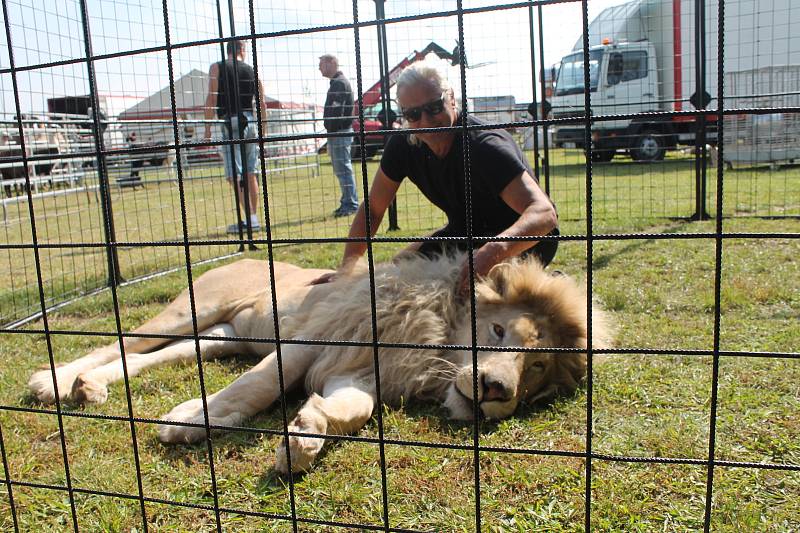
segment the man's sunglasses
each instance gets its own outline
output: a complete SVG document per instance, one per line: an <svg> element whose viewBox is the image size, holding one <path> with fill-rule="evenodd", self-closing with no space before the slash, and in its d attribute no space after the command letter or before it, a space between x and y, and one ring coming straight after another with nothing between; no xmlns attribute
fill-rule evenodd
<svg viewBox="0 0 800 533"><path fill-rule="evenodd" d="M445 94L444 91L439 99L438 99L416 107L405 109L401 109L401 114L403 118L409 122L418 122L422 117L422 113L425 112L430 117L443 112L445 107Z"/></svg>

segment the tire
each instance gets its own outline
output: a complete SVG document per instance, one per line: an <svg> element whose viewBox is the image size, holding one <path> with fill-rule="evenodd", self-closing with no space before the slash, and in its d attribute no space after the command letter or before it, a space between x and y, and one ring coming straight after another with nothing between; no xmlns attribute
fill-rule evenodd
<svg viewBox="0 0 800 533"><path fill-rule="evenodd" d="M607 163L611 161L615 155L616 151L613 149L593 149L591 154L591 158L592 162L599 163Z"/></svg>
<svg viewBox="0 0 800 533"><path fill-rule="evenodd" d="M364 151L365 157L368 160L372 158L377 154L379 147L371 144L367 144ZM354 161L360 160L361 148L359 143L353 143L351 147L351 160Z"/></svg>
<svg viewBox="0 0 800 533"><path fill-rule="evenodd" d="M639 162L651 162L664 160L666 150L664 144L664 139L659 133L651 131L644 131L636 139L630 151L632 159Z"/></svg>
<svg viewBox="0 0 800 533"><path fill-rule="evenodd" d="M149 160L151 166L161 166L164 162L166 158L164 157L154 157Z"/></svg>
<svg viewBox="0 0 800 533"><path fill-rule="evenodd" d="M351 146L351 156L350 154L351 161L355 161L360 160L361 152L361 148L359 143L354 142Z"/></svg>
<svg viewBox="0 0 800 533"><path fill-rule="evenodd" d="M377 155L379 148L379 146L375 145L367 145L366 148L367 159L371 159Z"/></svg>

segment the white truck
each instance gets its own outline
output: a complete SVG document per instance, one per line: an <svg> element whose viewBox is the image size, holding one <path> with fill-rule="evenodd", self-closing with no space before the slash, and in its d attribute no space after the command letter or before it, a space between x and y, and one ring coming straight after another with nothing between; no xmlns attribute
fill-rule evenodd
<svg viewBox="0 0 800 533"><path fill-rule="evenodd" d="M589 25L589 61L592 115L628 115L647 112L692 110L702 108L704 100L708 109L717 109L718 49L718 0L702 0L705 12L705 95L698 94L696 55L696 0L635 0L603 11ZM800 65L800 6L796 0L725 0L724 67L726 73L750 71L780 65ZM635 161L654 161L663 159L666 150L696 143L699 117L683 115L660 117L643 115L635 118L596 121L592 126L593 161L610 161L618 151L627 151ZM562 58L551 103L553 119L584 116L584 63L583 38L580 38L571 53ZM556 126L554 133L555 146L584 148L585 130L581 122ZM717 143L717 117L713 115L706 118L706 143ZM737 107L737 97L753 96L731 94L726 86L725 108Z"/></svg>

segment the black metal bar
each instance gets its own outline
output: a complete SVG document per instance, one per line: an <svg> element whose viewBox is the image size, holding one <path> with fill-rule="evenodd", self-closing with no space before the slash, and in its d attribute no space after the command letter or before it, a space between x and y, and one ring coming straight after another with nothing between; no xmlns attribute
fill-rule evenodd
<svg viewBox="0 0 800 533"><path fill-rule="evenodd" d="M23 155L24 164L25 190L28 197L28 214L30 218L33 249L38 291L39 304L42 317L43 332L47 349L48 359L54 391L55 411L58 427L59 440L69 502L71 519L73 531L78 532L77 515L65 435L60 395L55 371L56 367L52 343L52 337L49 331L49 320L47 312L41 261L35 212L30 183L30 168L25 159L26 147L19 93L14 51L9 20L7 0L0 0L2 5L10 70L17 123L17 128L20 138L20 148ZM10 479L10 473L6 468L6 476Z"/></svg>
<svg viewBox="0 0 800 533"><path fill-rule="evenodd" d="M206 436L206 449L208 460L216 528L218 533L222 532L220 507L213 453L213 445L209 426L208 405L200 346L196 303L194 291L191 257L191 249L188 239L188 228L184 184L180 163L178 169L178 180L179 202L181 214L181 229L187 278L192 330L194 341L196 359L203 411L203 418ZM180 149L178 141L179 135L178 131L175 92L175 86L169 17L168 0L162 0L162 10L164 25L169 84L170 102L173 124L173 134L176 144L176 150Z"/></svg>
<svg viewBox="0 0 800 533"><path fill-rule="evenodd" d="M92 43L87 0L80 0L80 5L85 47L90 94L94 111L92 119L96 154L103 210L105 235L108 243L116 241L114 229L113 211L108 181L108 176L105 157L102 153L104 146L103 133L100 122L100 109L94 65L94 62L88 59L92 54ZM110 244L107 248L109 284L111 292L117 338L123 370L131 443L137 480L137 486L143 530L148 531L146 510L139 455L138 440L133 419L133 409L124 343L117 291L117 287L123 280L119 267L117 247Z"/></svg>
<svg viewBox="0 0 800 533"><path fill-rule="evenodd" d="M719 234L715 232L699 232L695 233L641 233L595 234L593 240L687 240L716 238ZM580 241L588 239L584 234L563 234L558 236L547 235L539 236L507 236L502 238L486 236L474 236L473 240L485 242L538 241L543 240ZM359 242L362 238L332 237L330 238L310 238L272 239L271 243L280 245ZM467 237L441 237L409 236L407 237L373 237L372 241L378 243L418 242L441 241L467 242ZM725 239L756 239L767 238L796 239L800 238L800 233L732 232L719 235ZM98 243L44 243L36 246L41 249L57 249L96 248L105 246ZM131 241L120 241L115 244L121 247L181 247L182 243L158 241L147 242ZM197 239L188 241L193 246L235 243L239 241ZM0 249L34 249L34 244L0 244ZM254 242L266 243L265 238ZM148 279L162 273L142 278ZM225 257L231 257L239 254L232 254Z"/></svg>
<svg viewBox="0 0 800 533"><path fill-rule="evenodd" d="M718 352L711 350L683 349L658 349L635 347L628 348L607 348L593 350L599 354L642 355L670 355L711 356ZM488 346L476 345L475 349L480 351L540 353L584 353L585 350L577 348L539 348ZM323 346L348 346L369 347L375 344L369 341L359 341L312 339L295 339L287 338L280 341L284 344ZM765 352L743 351L726 351L718 350L720 357L729 357L740 358L745 357L787 359L800 359L800 352ZM154 334L129 332L121 334L123 338L159 339L168 340L218 340L219 337L203 335L175 334ZM437 345L410 343L393 343L378 341L377 346L383 348L424 349L437 350L441 349L466 351L472 349L472 345ZM62 330L50 329L49 333L57 335L105 337L118 337L117 333L113 332L88 330ZM267 337L229 336L227 340L251 343L274 344L279 339ZM0 329L0 333L15 334L44 334L44 330L32 328L24 330Z"/></svg>
<svg viewBox="0 0 800 533"><path fill-rule="evenodd" d="M16 506L14 498L13 487L11 479L11 473L9 467L2 429L2 424L0 424L0 455L2 459L3 468L6 477L5 482L8 495L9 505L11 512L13 526L15 532L19 532L19 525L18 523Z"/></svg>
<svg viewBox="0 0 800 533"><path fill-rule="evenodd" d="M99 99L97 95L96 79L92 57L92 43L87 10L84 0L80 1L83 37L84 41L88 82L93 111L91 118L94 141L94 158L97 164L97 170L101 201L100 203L103 222L104 237L107 245L106 250L108 285L117 284L124 280L119 265L117 248L111 245L116 239L112 201L110 192L106 162L102 127L100 121L100 112Z"/></svg>
<svg viewBox="0 0 800 533"><path fill-rule="evenodd" d="M592 453L593 458L611 462L639 464L707 466L711 464L717 467L793 472L800 472L800 464L790 464L719 460L710 461L705 459L678 457L627 456L599 453ZM480 446L481 452L515 455L531 455L551 457L584 458L586 453L580 451L517 447L511 448L492 446ZM395 439L385 439L386 444L401 447L410 447L441 450L470 451L473 449L472 445ZM377 438L351 435L321 434L302 432L290 432L290 435L329 439L336 442L352 442L374 444L380 442ZM280 436L283 432L274 429L216 425L212 428L224 431L261 435ZM29 482L0 478L0 482L16 486L65 491L66 487L60 485ZM75 493L99 495L127 499L136 499L137 495L77 487L72 487ZM122 417L91 415L79 412L64 412L65 416L77 418L104 420L114 420ZM144 500L149 503L160 503L179 506L190 506L203 505L148 497ZM136 419L138 423L153 424L170 424L170 422L150 419ZM290 516L268 513L257 515L288 520ZM221 511L227 513L240 511L220 507ZM15 412L31 412L31 409L15 408ZM191 424L192 427L203 427L199 424ZM208 510L212 510L212 506L202 506ZM298 521L309 520L298 516ZM376 529L383 529L377 526L372 526ZM390 532L397 529L390 527Z"/></svg>
<svg viewBox="0 0 800 533"><path fill-rule="evenodd" d="M707 212L706 206L707 190L707 181L706 162L707 158L706 137L707 120L705 115L700 115L696 124L695 139L695 212L689 219L694 220L707 220L711 217ZM695 29L694 34L695 56L696 90L696 102L703 105L694 106L699 109L707 109L704 99L706 88L705 78L706 74L705 19L704 0L694 0L694 19Z"/></svg>
<svg viewBox="0 0 800 533"><path fill-rule="evenodd" d="M360 31L357 23L359 19L358 0L352 0L353 25L356 67L356 72L359 115L358 119L359 127L358 138L362 155L360 159L362 179L364 194L364 211L366 232L365 237L367 248L368 272L370 287L370 301L373 360L377 407L375 411L378 424L378 435L379 461L381 473L382 521L384 531L390 531L390 525L388 509L388 487L385 448L385 428L382 413L382 392L379 359L377 312L376 308L377 302L375 278L375 271L371 225L371 217L369 199L369 185L365 155L365 135L364 118Z"/></svg>
<svg viewBox="0 0 800 533"><path fill-rule="evenodd" d="M709 434L708 453L709 463L707 469L706 491L704 517L704 532L709 533L711 526L711 519L713 504L714 463L716 448L716 428L720 366L721 307L723 240L719 235L723 232L723 211L724 149L724 120L718 120L717 124L718 154L717 174L716 185L717 189L715 223L716 230L718 235L715 239L714 300L713 355L711 390L711 402L709 420ZM719 0L717 13L718 17L718 24L717 97L717 109L724 110L724 34L725 0Z"/></svg>
<svg viewBox="0 0 800 533"><path fill-rule="evenodd" d="M592 448L593 424L593 362L592 339L592 296L593 274L593 235L592 174L592 159L591 124L588 120L585 125L584 139L586 174L585 178L586 204L586 252L587 278L586 282L587 290L587 329L586 412L585 463L585 510L584 525L587 533L591 531ZM588 118L592 112L591 103L589 59L589 33L588 0L582 0L581 5L582 9L584 96L585 113Z"/></svg>
<svg viewBox="0 0 800 533"><path fill-rule="evenodd" d="M646 117L650 119L662 119L680 117L695 117L706 116L715 120L718 112L715 108L704 110L668 111L604 115L593 115L587 118L583 115L567 118L530 120L465 126L469 130L492 130L554 125L577 124L583 125L587 120L592 123L632 119ZM721 112L722 116L751 115L766 115L779 113L790 114L800 114L800 107L786 107L750 108L730 108ZM87 158L88 153L77 153L75 154L41 155L30 155L23 160L21 156L5 157L0 158L0 163L15 163L43 161L63 161ZM299 134L285 135L271 135L261 139L271 142L288 141L348 136L348 133L328 133ZM400 130L380 130L385 135L404 135L417 132L460 131L462 126L422 128L404 128ZM104 149L99 152L105 155L149 154L153 152L153 148L136 148ZM227 140L202 142L182 143L184 147L190 148L232 146L237 141ZM175 149L175 144L162 145L161 149ZM256 142L260 139L252 139Z"/></svg>
<svg viewBox="0 0 800 533"><path fill-rule="evenodd" d="M244 252L242 224L238 186L235 165L233 165L233 175L231 185L233 188L235 213L238 230L237 234L239 239L238 246L238 252ZM220 68L224 68L224 63L226 60L226 53L225 49L226 45L224 40L224 31L222 23L222 14L220 0L215 0L217 15L217 22L219 38L220 58ZM232 135L228 141L229 160L233 161L235 157L235 147ZM233 131L229 117L227 117L221 127L229 132Z"/></svg>
<svg viewBox="0 0 800 533"><path fill-rule="evenodd" d="M263 136L263 123L262 110L261 93L257 85L255 96L255 107L259 141L259 158L261 165L261 175L263 206L265 219L266 241L268 257L269 281L273 321L273 326L275 334L275 346L278 380L280 392L280 403L284 448L286 453L288 474L290 509L293 531L296 533L298 529L298 521L296 505L295 482L292 466L291 448L289 444L289 424L285 382L283 367L283 356L282 343L280 335L280 316L278 312L277 295L277 290L275 282L274 251L272 240L271 215L269 205L269 190L266 175L266 161ZM256 39L251 37L254 77L259 81L258 66ZM248 0L250 30L254 35L255 29L254 0Z"/></svg>
<svg viewBox="0 0 800 533"><path fill-rule="evenodd" d="M233 204L236 214L237 235L239 236L239 251L244 252L244 229L242 220L241 203L239 196L239 181L236 166L236 146L243 146L237 142L238 137L233 136L233 126L230 116L226 116L223 128L228 131L228 142L229 140L228 159L231 164L231 172L230 177L233 190ZM233 18L233 6L228 0L228 16L231 28L231 40L226 43L236 43L236 31ZM219 64L220 71L225 68L225 62L229 59L225 49L226 45L221 40L219 44L221 58ZM232 96L238 96L239 86L239 74L236 68L236 45L234 45L234 84L236 90ZM220 39L224 33L222 27L222 9L220 5L220 0L216 0L217 4L217 23ZM237 116L239 108L239 98L233 98ZM219 94L220 88L217 84L217 109L219 109ZM253 235L248 233L248 239L252 241ZM241 153L242 158L244 161L244 153ZM248 226L251 221L247 220ZM244 202L247 204L247 197ZM242 183L248 181L244 179Z"/></svg>
<svg viewBox="0 0 800 533"><path fill-rule="evenodd" d="M248 178L248 170L253 173L255 169L247 169L246 154L248 147L248 142L244 140L244 134L234 137L235 133L231 128L231 138L235 138L239 139L239 148L242 161L242 195L244 198L245 226L247 230L248 250L256 250L258 249L252 241L253 237L251 221L252 215L250 205L250 186ZM234 67L234 85L236 89L233 100L234 104L233 110L240 121L242 114L241 106L238 96L240 87L239 82L239 74L237 66L238 59L235 52L233 61ZM236 36L233 6L233 0L228 0L231 35ZM234 172L234 181L236 181L235 171L235 164L233 164ZM238 46L235 45L234 51L238 50ZM254 81L258 84L258 78Z"/></svg>
<svg viewBox="0 0 800 533"><path fill-rule="evenodd" d="M609 461L648 464L679 464L705 466L709 465L736 468L760 469L791 472L800 471L800 464L738 461L683 457L628 456L593 452L592 458ZM480 451L506 454L551 456L581 458L586 456L585 451L540 448L489 446L479 446ZM414 440L384 438L385 444L401 447L415 447L428 449L470 451L474 449L474 445ZM305 432L289 431L288 435L329 439L334 441L376 444L380 443L380 438L345 434L326 433L322 434ZM246 426L210 425L212 429L217 430L260 435L283 436L284 432L280 429L260 428ZM62 411L63 416L72 418L102 421L128 421L128 417L90 413L83 411ZM155 425L168 425L203 428L203 424L178 422L147 418L133 418L136 423ZM12 406L0 406L0 410L11 412L51 415L57 413L52 410ZM67 487L56 485L43 485L7 478L0 481L15 486L37 486L65 491ZM80 487L72 487L75 493L99 493L133 499L139 496L121 493L106 493ZM145 497L146 502L153 499Z"/></svg>
<svg viewBox="0 0 800 533"><path fill-rule="evenodd" d="M538 120L537 91L536 60L536 53L534 23L534 11L532 5L528 9L528 18L530 42L531 62L532 92L532 103L529 109L531 115L534 121ZM532 128L533 136L534 178L538 181L540 178L540 159L538 138L539 126L536 123ZM542 64L542 77L544 74L544 67ZM523 146L524 144L524 134L523 136Z"/></svg>
<svg viewBox="0 0 800 533"><path fill-rule="evenodd" d="M472 374L472 390L473 398L478 398L478 385L477 317L475 283L476 279L474 265L473 242L472 199L472 186L470 162L469 133L467 127L468 111L467 106L465 34L464 29L464 10L462 0L457 0L458 45L461 97L462 103L459 120L459 126L461 130L462 151L464 174L465 207L467 237L467 262L469 278L470 327ZM480 407L478 402L472 401L473 412L472 439L475 509L475 524L477 533L481 531L480 448Z"/></svg>
<svg viewBox="0 0 800 533"><path fill-rule="evenodd" d="M542 119L546 121L548 114L546 111L546 86L544 74L545 65L544 60L543 15L542 8L542 4L537 5L539 42L540 65L542 69L542 75L540 80L541 86L541 94L542 102L541 107ZM543 144L544 154L542 164L544 171L544 189L546 194L550 196L550 158L549 151L548 126L545 122L543 126Z"/></svg>
<svg viewBox="0 0 800 533"><path fill-rule="evenodd" d="M332 25L325 25L278 31L253 33L245 37L261 39L328 32L352 29L353 24L351 22ZM464 14L472 14L516 9L525 7L576 3L581 0L539 0L504 4L500 4L463 9ZM457 14L457 10L447 10L415 15L411 15L386 19L385 24L397 24L413 21L453 17ZM118 52L91 56L91 60L101 60L150 53L162 52L166 51L166 46L153 46ZM26 65L16 68L17 72L32 70L38 70L55 66L63 66L85 62L86 58L78 58ZM189 41L172 45L173 50L189 48L218 43L223 44L235 39L235 37L218 38ZM359 28L374 26L380 23L376 20L368 20L357 23ZM0 68L0 75L11 73L9 68Z"/></svg>
<svg viewBox="0 0 800 533"><path fill-rule="evenodd" d="M388 44L385 25L381 23L385 18L385 0L375 0L376 8L377 32L379 60L379 73L381 81L381 87L382 111L384 115L384 123L387 129L392 129L392 123L390 110L391 106L388 55ZM388 210L389 225L388 230L393 231L399 230L397 201L395 197L390 204ZM384 134L383 139L384 147L388 140Z"/></svg>

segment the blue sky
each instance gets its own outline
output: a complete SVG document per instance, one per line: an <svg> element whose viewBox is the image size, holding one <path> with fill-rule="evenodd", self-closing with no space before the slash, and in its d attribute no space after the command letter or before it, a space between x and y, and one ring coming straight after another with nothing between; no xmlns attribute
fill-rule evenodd
<svg viewBox="0 0 800 533"><path fill-rule="evenodd" d="M532 79L527 8L466 16L464 29L469 63L486 65L467 71L467 96L514 95L518 101L530 101ZM356 60L353 29L258 40L259 71L268 95L284 100L322 104L328 83L317 71L317 56L327 52L338 54L343 71L356 83ZM16 65L23 66L86 57L78 0L9 0L10 22ZM104 54L165 45L165 30L160 0L88 0L93 53ZM126 96L131 103L163 88L168 82L166 53L158 52L95 62L99 93ZM254 2L256 33L352 22L352 1L275 0ZM18 77L23 111L43 111L47 97L88 93L85 63L21 72ZM392 66L408 54L434 40L449 51L455 46L458 36L456 16L395 24L387 27L389 62ZM220 34L215 0L169 0L170 36L172 44L214 38ZM548 5L544 9L545 63L550 65L571 49L581 32L580 3ZM219 59L219 45L174 50L173 63L176 77L196 68L206 71L211 62ZM363 88L370 86L379 77L375 27L360 30ZM455 9L455 0L409 1L387 0L386 17L392 17ZM232 3L237 35L249 32L248 2L237 0ZM4 112L13 113L10 75L0 75L0 103ZM589 0L590 19L606 7L622 3L626 0ZM360 20L375 19L374 0L358 0ZM227 1L222 4L223 36L231 35ZM5 45L0 53L0 69L10 67ZM484 0L464 1L466 8L495 4Z"/></svg>

